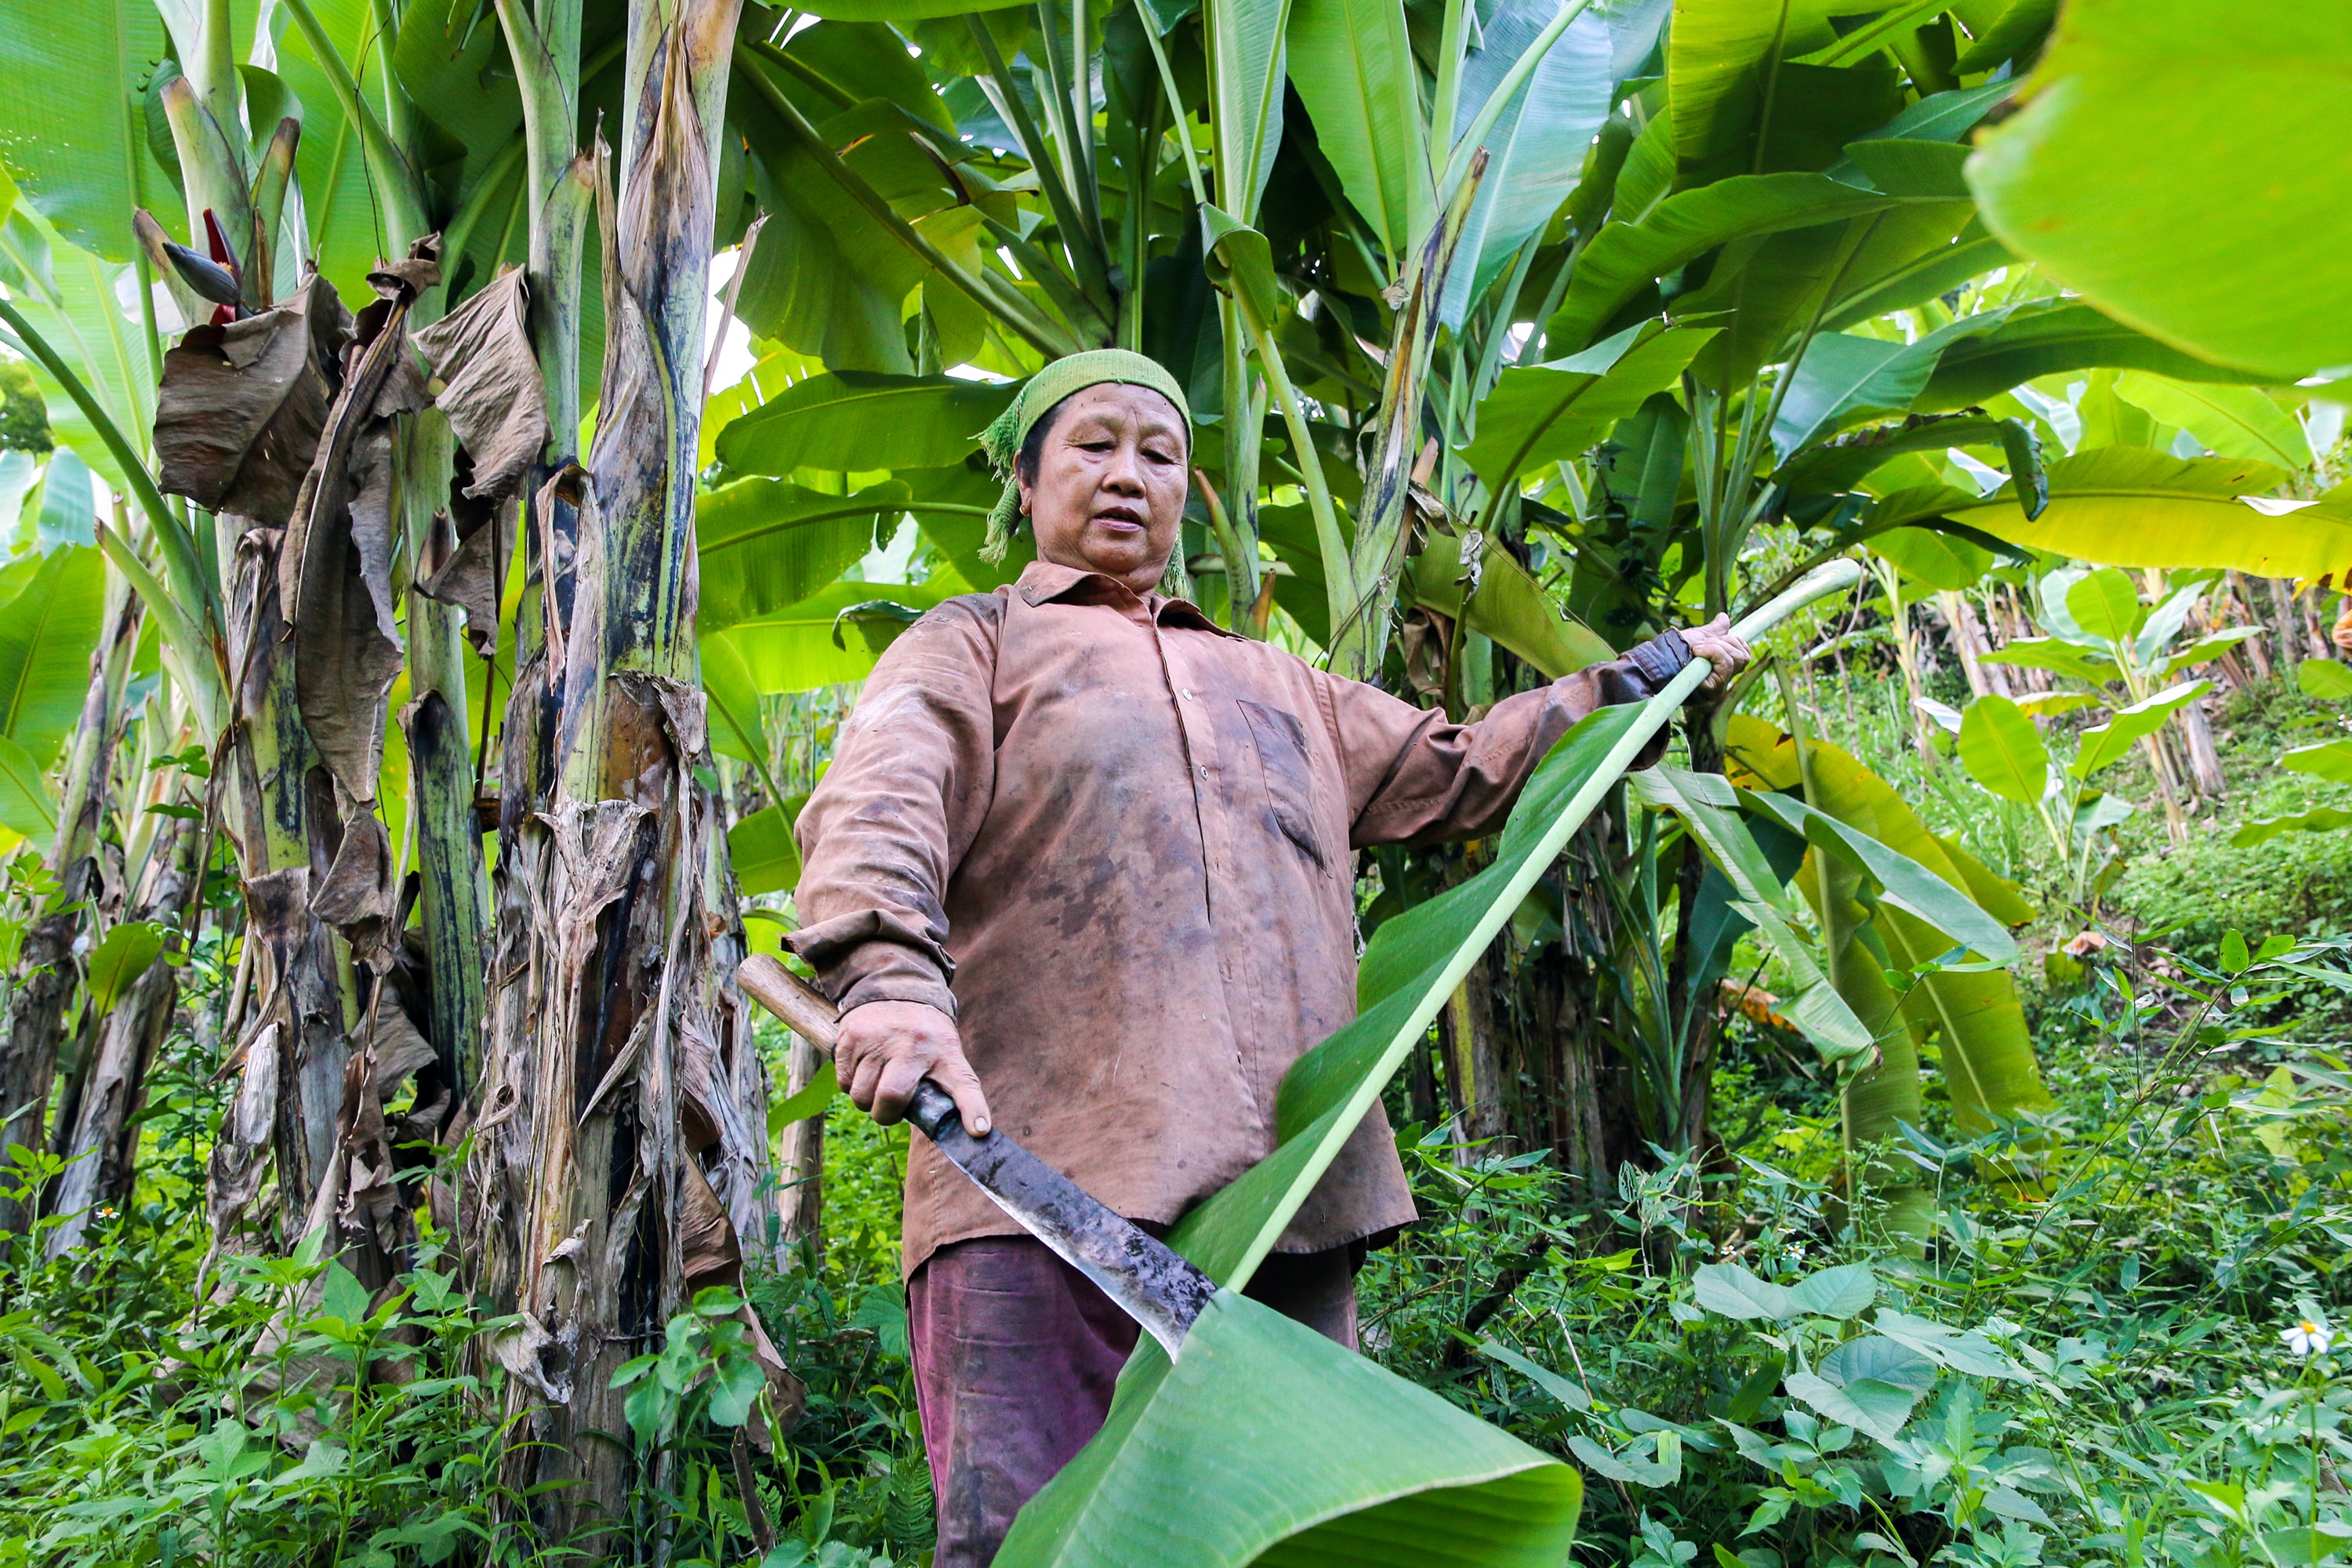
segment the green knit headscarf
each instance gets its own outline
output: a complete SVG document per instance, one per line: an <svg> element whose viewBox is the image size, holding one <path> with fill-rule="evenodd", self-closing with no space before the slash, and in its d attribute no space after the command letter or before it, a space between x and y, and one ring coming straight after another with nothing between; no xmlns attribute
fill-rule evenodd
<svg viewBox="0 0 2352 1568"><path fill-rule="evenodd" d="M1020 499L1014 460L1037 420L1067 396L1096 384L1122 384L1147 387L1164 395L1185 421L1188 457L1193 437L1189 406L1176 380L1160 365L1144 355L1121 349L1101 349L1070 355L1050 363L1030 378L1005 410L979 437L988 458L1004 484L1002 495L988 517L982 558L993 564L1002 561L1010 545L1019 513Z"/></svg>

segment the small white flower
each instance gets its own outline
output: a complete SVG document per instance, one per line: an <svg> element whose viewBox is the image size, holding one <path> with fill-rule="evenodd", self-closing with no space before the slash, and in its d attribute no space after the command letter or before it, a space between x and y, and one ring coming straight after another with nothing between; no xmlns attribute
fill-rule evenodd
<svg viewBox="0 0 2352 1568"><path fill-rule="evenodd" d="M2305 1318L2280 1332L2279 1338L2296 1357L2327 1353L2332 1342L2333 1330L2323 1319Z"/></svg>

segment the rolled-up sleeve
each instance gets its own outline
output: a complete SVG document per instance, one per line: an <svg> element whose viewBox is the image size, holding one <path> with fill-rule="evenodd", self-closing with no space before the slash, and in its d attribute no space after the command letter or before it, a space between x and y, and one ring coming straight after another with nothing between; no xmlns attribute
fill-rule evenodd
<svg viewBox="0 0 2352 1568"><path fill-rule="evenodd" d="M1497 702L1476 723L1452 723L1440 709L1422 710L1366 684L1328 676L1322 687L1349 788L1353 847L1475 837L1501 821L1552 745L1580 720L1600 707L1643 700L1665 685L1691 657L1679 637L1669 632L1625 655ZM1662 732L1637 766L1654 761L1664 746Z"/></svg>
<svg viewBox="0 0 2352 1568"><path fill-rule="evenodd" d="M954 1016L944 896L950 878L979 829L993 789L994 740L992 688L999 626L990 601L960 598L935 608L895 640L877 663L839 738L832 765L803 807L795 829L803 864L794 900L802 924L785 944L816 969L820 986L844 1011L882 999L924 1003Z"/></svg>

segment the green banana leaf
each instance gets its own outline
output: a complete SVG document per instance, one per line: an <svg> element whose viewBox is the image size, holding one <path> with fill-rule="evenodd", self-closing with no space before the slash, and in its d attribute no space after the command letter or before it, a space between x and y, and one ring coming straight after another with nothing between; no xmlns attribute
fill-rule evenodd
<svg viewBox="0 0 2352 1568"><path fill-rule="evenodd" d="M1174 1362L1149 1339L1121 1377L1105 1430L1021 1513L996 1560L1000 1568L1051 1563L1119 1568L1170 1560L1169 1543L1181 1538L1187 1564L1463 1568L1555 1568L1567 1559L1582 1497L1577 1471L1234 1290L1221 1290L1196 1322Z"/></svg>
<svg viewBox="0 0 2352 1568"><path fill-rule="evenodd" d="M2053 637L2014 638L2002 647L1980 656L1981 662L2042 668L2063 674L2095 686L2119 679L2119 670L2111 658L2090 649Z"/></svg>
<svg viewBox="0 0 2352 1568"><path fill-rule="evenodd" d="M1887 953L1862 895L1866 879L1857 863L1846 858L1810 847L1795 880L1820 923L1832 984L1872 1036L1879 1059L1842 1086L1843 1142L1850 1153L1859 1152L1858 1175L1885 1209L1883 1223L1895 1235L1917 1240L1932 1230L1932 1204L1908 1163L1880 1152L1882 1146L1900 1136L1903 1124L1922 1121L1918 1039L1886 974ZM1819 791L1819 779L1808 781L1790 739L1751 715L1733 718L1725 739L1727 771L1735 781L1748 786ZM1818 767L1821 749L1816 743L1807 761Z"/></svg>
<svg viewBox="0 0 2352 1568"><path fill-rule="evenodd" d="M1206 27L1211 78L1218 86L1212 103L1213 144L1223 151L1216 161L1213 201L1244 225L1253 224L1282 138L1287 0L1207 0L1202 8Z"/></svg>
<svg viewBox="0 0 2352 1568"><path fill-rule="evenodd" d="M148 52L161 32L153 8L143 0L68 0L57 5L13 5L0 8L0 156L24 187L25 198L71 240L114 262L128 262L134 249L130 223L135 207L167 210L179 205L176 192L153 160L140 112Z"/></svg>
<svg viewBox="0 0 2352 1568"><path fill-rule="evenodd" d="M714 752L740 761L765 763L772 752L761 710L761 697L739 647L723 637L705 637L698 645L701 683L709 705L709 742Z"/></svg>
<svg viewBox="0 0 2352 1568"><path fill-rule="evenodd" d="M5 847L12 849L16 838L30 839L45 851L56 831L58 804L41 768L14 742L0 735L0 827L12 837Z"/></svg>
<svg viewBox="0 0 2352 1568"><path fill-rule="evenodd" d="M796 884L802 865L793 828L807 797L802 795L748 815L728 831L730 858L743 893L750 895L792 890Z"/></svg>
<svg viewBox="0 0 2352 1568"><path fill-rule="evenodd" d="M2130 567L2233 568L2256 575L2315 578L2352 568L2352 487L2340 487L2312 502L2272 499L2289 476L2272 464L2240 458L2184 458L2135 446L2108 446L2057 459L2049 465L2050 503L2034 521L2024 521L2009 484L1981 498L1951 489L1908 489L1885 498L1871 510L1871 525L1899 526L1939 517L2014 543L2096 563Z"/></svg>
<svg viewBox="0 0 2352 1568"><path fill-rule="evenodd" d="M2015 701L1997 694L1988 694L1972 701L1964 712L1957 747L1963 766L1973 780L1996 796L2030 806L2039 805L2050 792L2049 755L2037 728Z"/></svg>
<svg viewBox="0 0 2352 1568"><path fill-rule="evenodd" d="M1789 796L1750 791L1745 803L1829 853L1851 859L1879 885L1879 898L1887 907L1907 913L1986 959L1999 963L2012 959L2019 953L2014 941L2002 924L1979 907L1948 866L1932 868L1883 843L1846 821Z"/></svg>
<svg viewBox="0 0 2352 1568"><path fill-rule="evenodd" d="M803 7L814 16L835 20L902 24L936 17L950 17L971 12L982 12L1004 8L1018 0L819 0L818 4Z"/></svg>
<svg viewBox="0 0 2352 1568"><path fill-rule="evenodd" d="M2256 27L2233 0L2071 0L2048 50L2021 94L2024 108L1990 134L1969 164L1969 178L1993 231L2057 279L2118 318L2210 359L2253 367L2283 381L2352 358L2352 320L2320 304L2352 286L2352 258L2337 239L2349 183L2342 150L2352 138L2352 105L2336 87L2352 57L2340 7L2316 0L2278 0L2261 8Z"/></svg>
<svg viewBox="0 0 2352 1568"><path fill-rule="evenodd" d="M1771 432L1776 449L1787 461L1817 439L1866 420L1908 411L1919 399L1944 357L1967 342L1996 332L2011 310L2005 307L1962 318L1908 344L1852 334L1832 333L1817 336L1806 348L1774 418Z"/></svg>
<svg viewBox="0 0 2352 1568"><path fill-rule="evenodd" d="M1885 210L1899 204L1897 198L1850 185L1817 174L1784 173L1727 178L1668 196L1637 224L1610 223L1585 247L1561 308L1547 328L1549 343L1571 353L1589 346L1612 319L1652 282L1710 250L1743 237L1810 227Z"/></svg>
<svg viewBox="0 0 2352 1568"><path fill-rule="evenodd" d="M1873 552L1894 563L1905 577L1941 592L1959 592L1973 586L1992 565L1991 552L1961 537L1906 527L1871 537L1868 542Z"/></svg>
<svg viewBox="0 0 2352 1568"><path fill-rule="evenodd" d="M361 100L381 115L385 109L385 48L380 46L383 16L367 0L311 0L310 8L341 65L329 62L300 25L287 26L277 45L277 75L299 105L302 132L295 168L320 269L352 309L373 297L365 279L383 249L380 195L364 153L362 128L348 118L334 84L338 74L346 68L356 79ZM151 188L145 200L167 229L181 228L180 203ZM594 301L600 291L592 281L583 292ZM590 246L587 267L595 268L595 247Z"/></svg>
<svg viewBox="0 0 2352 1568"><path fill-rule="evenodd" d="M55 762L79 717L89 683L90 650L100 638L105 576L100 552L93 547L67 545L44 557L26 555L0 574L0 598L6 605L0 616L0 734L18 744L36 767L45 770Z"/></svg>
<svg viewBox="0 0 2352 1568"><path fill-rule="evenodd" d="M2288 832L2333 831L2352 826L2352 810L2335 807L2320 807L2303 813L2250 821L2233 834L2231 842L2236 847L2252 847Z"/></svg>
<svg viewBox="0 0 2352 1568"><path fill-rule="evenodd" d="M2162 423L2181 426L2217 456L2259 460L2294 470L2309 467L2315 458L2307 437L2293 415L2262 390L2242 385L2189 382L2143 372L2127 372L2116 378L2116 395L2147 410Z"/></svg>
<svg viewBox="0 0 2352 1568"><path fill-rule="evenodd" d="M832 584L805 600L768 616L714 633L702 639L706 668L730 653L740 659L751 690L765 694L787 693L862 679L871 671L879 650L861 628L841 624L845 614L876 602L898 605L916 612L930 608L950 595L931 586L844 580ZM724 643L727 649L714 654L714 645Z"/></svg>
<svg viewBox="0 0 2352 1568"><path fill-rule="evenodd" d="M2000 877L1963 848L1954 837L1936 834L1935 840L1955 869L1960 873L1966 889L1978 904L2006 926L2013 928L2026 924L2039 916L2041 910L2026 899L2018 884Z"/></svg>
<svg viewBox="0 0 2352 1568"><path fill-rule="evenodd" d="M2289 771L2306 773L2335 783L2352 783L2352 740L2337 740L2291 749L2281 755L2280 765Z"/></svg>
<svg viewBox="0 0 2352 1568"><path fill-rule="evenodd" d="M80 377L119 430L130 433L152 428L156 381L136 323L122 315L116 291L131 268L105 261L52 232L36 212L18 207L0 226L0 280L34 328ZM96 426L40 359L9 332L0 332L0 341L26 359L47 408L52 435L121 492L129 489L121 467Z"/></svg>
<svg viewBox="0 0 2352 1568"><path fill-rule="evenodd" d="M1418 79L1402 9L1386 0L1293 0L1287 34L1289 76L1313 121L1319 148L1330 163L1343 191L1389 257L1402 257L1427 227L1436 203L1425 151Z"/></svg>
<svg viewBox="0 0 2352 1568"><path fill-rule="evenodd" d="M1802 936L1796 904L1738 817L1737 795L1719 775L1703 774L1662 765L1631 776L1628 794L1644 806L1675 813L1738 896L1733 907L1758 929L1793 983L1793 994L1780 1007L1782 1012L1832 1064L1869 1051L1874 1035L1832 985L1811 945Z"/></svg>
<svg viewBox="0 0 2352 1568"><path fill-rule="evenodd" d="M1994 331L1955 346L1941 360L1917 405L1924 410L1958 409L1987 402L2022 382L2047 375L2102 367L2152 372L2183 380L2244 382L2257 377L2208 364L2079 303L2054 301L2017 308Z"/></svg>
<svg viewBox="0 0 2352 1568"><path fill-rule="evenodd" d="M867 487L850 496L826 494L774 479L752 477L698 495L695 511L700 596L698 627L705 634L787 608L814 595L864 558L871 548L879 524L894 524L911 500L907 486L893 481Z"/></svg>
<svg viewBox="0 0 2352 1568"><path fill-rule="evenodd" d="M2108 567L2085 574L2067 586L2063 597L2077 628L2111 648L2135 636L2146 616L2146 609L2130 577L2119 569Z"/></svg>
<svg viewBox="0 0 2352 1568"><path fill-rule="evenodd" d="M2107 723L2084 731L2075 758L2068 770L2078 778L2086 778L2094 772L2123 759L2137 741L2160 730L2170 715L2211 689L2210 681L2184 682L2116 711Z"/></svg>
<svg viewBox="0 0 2352 1568"><path fill-rule="evenodd" d="M2021 1112L2046 1111L2055 1105L2042 1079L2014 983L2002 969L1931 972L1901 999L1901 1013L1914 1029L1940 1032L1945 1078L1958 1126L1970 1135L1989 1131L1998 1120ZM1978 879L1952 861L1940 843L1891 786L1841 748L1813 740L1801 776L1807 805L1923 868L1953 889L1969 889ZM1961 939L1882 895L1864 933L1857 930L1848 946L1874 942L1889 967L1907 971L1934 962ZM1769 789L1786 789L1800 782L1794 742L1761 721L1740 714L1728 726L1726 753ZM1838 987L1866 1024L1891 993L1882 968L1858 959L1835 966ZM1809 898L1815 897L1822 853L1818 838L1800 876ZM2013 894L2003 894L1987 918L1998 921L2014 910ZM1832 884L1843 883L1842 862L1859 877L1859 865L1830 854ZM1916 1098L1906 1111L1891 1111L1916 1122Z"/></svg>
<svg viewBox="0 0 2352 1568"><path fill-rule="evenodd" d="M2297 665L2295 675L2297 688L2307 696L2328 701L2352 700L2352 668L2332 659L2306 659ZM2259 636L2259 628L2231 628L2232 632L2250 630Z"/></svg>
<svg viewBox="0 0 2352 1568"><path fill-rule="evenodd" d="M1711 329L1669 328L1645 321L1578 354L1540 364L1503 370L1492 393L1478 407L1477 435L1464 452L1469 467L1494 490L1531 469L1580 455L1601 438L1617 421L1635 412L1651 394L1675 383L1692 358L1714 334Z"/></svg>
<svg viewBox="0 0 2352 1568"><path fill-rule="evenodd" d="M1668 8L1663 5L1592 5L1575 16L1526 74L1517 68L1560 13L1559 0L1496 0L1477 14L1479 43L1461 64L1453 134L1456 140L1492 106L1496 112L1482 141L1491 158L1463 225L1461 243L1440 309L1442 322L1459 332L1471 303L1508 270L1521 247L1546 226L1580 185L1595 135L1612 117L1617 84L1652 55Z"/></svg>
<svg viewBox="0 0 2352 1568"><path fill-rule="evenodd" d="M718 455L731 469L783 477L801 468L861 473L955 464L978 445L978 433L1003 410L1018 389L1013 384L834 370L799 381L757 408L731 421L715 442Z"/></svg>
<svg viewBox="0 0 2352 1568"><path fill-rule="evenodd" d="M1825 7L1818 5L1759 5L1748 0L1685 0L1676 6L1665 65L1673 106L1673 127L1680 163L1687 166L1710 164L1739 153L1752 134L1766 81L1787 61L1833 40Z"/></svg>
<svg viewBox="0 0 2352 1568"><path fill-rule="evenodd" d="M1487 637L1552 679L1617 657L1606 641L1579 622L1565 618L1549 596L1505 550L1494 549L1481 552L1477 585L1470 595L1465 625ZM1407 562L1407 574L1413 601L1449 616L1464 616L1460 538L1433 534L1423 552Z"/></svg>
<svg viewBox="0 0 2352 1568"><path fill-rule="evenodd" d="M1572 1470L1238 1295L1444 1004L1601 798L1707 672L1696 660L1646 704L1603 709L1574 726L1536 772L1499 837L1496 861L1475 877L1381 924L1359 973L1359 1016L1294 1063L1277 1092L1276 1150L1179 1224L1169 1241L1224 1286L1173 1361L1148 1340L1123 1374L1107 1427L1019 1516L997 1561L1002 1568L1110 1568L1162 1559L1171 1533L1185 1539L1188 1562L1205 1567L1250 1563L1559 1564L1570 1548L1581 1489ZM1852 585L1860 568L1838 561L1740 623L1742 636L1758 636L1798 605Z"/></svg>

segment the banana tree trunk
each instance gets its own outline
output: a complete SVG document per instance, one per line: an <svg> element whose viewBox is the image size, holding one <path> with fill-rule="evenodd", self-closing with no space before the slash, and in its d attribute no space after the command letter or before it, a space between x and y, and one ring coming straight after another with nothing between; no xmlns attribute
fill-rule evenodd
<svg viewBox="0 0 2352 1568"><path fill-rule="evenodd" d="M45 866L58 885L26 934L10 993L5 1055L0 1055L0 1163L18 1144L39 1150L54 1082L66 1006L77 981L73 947L85 928L87 905L99 890L99 834L107 806L127 684L142 622L142 605L118 574L109 572L105 641L92 653L90 679L70 745L58 828ZM26 1205L0 1194L0 1232L24 1233L33 1218Z"/></svg>
<svg viewBox="0 0 2352 1568"><path fill-rule="evenodd" d="M132 1193L138 1131L136 1118L145 1100L147 1074L167 1031L179 996L178 968L160 957L135 981L99 1026L62 1152L71 1160L59 1179L49 1206L60 1222L46 1237L46 1251L52 1259L82 1244L101 1207L122 1207ZM127 919L182 923L200 883L205 835L198 823L166 818L169 825L151 848L143 884Z"/></svg>
<svg viewBox="0 0 2352 1568"><path fill-rule="evenodd" d="M541 668L553 721L549 804L525 821L502 799L512 858L501 858L500 974L512 950L529 1006L498 1013L501 1031L479 1128L501 1124L499 1199L520 1199L496 1218L512 1275L519 1327L498 1345L513 1406L542 1441L516 1453L510 1481L539 1488L549 1527L616 1551L634 1467L614 1371L655 1342L688 1292L740 1267L738 1236L764 1158L764 1122L749 1021L730 983L739 951L714 800L693 770L708 757L702 700L697 687L693 511L719 116L740 0L632 0L628 26L619 196L601 212L607 347L596 439L586 467L559 471L546 489L578 518L571 593L547 595ZM528 908L532 918L509 927L504 911ZM552 578L563 563L548 551L541 567Z"/></svg>
<svg viewBox="0 0 2352 1568"><path fill-rule="evenodd" d="M297 694L292 647L284 637L279 586L280 532L225 514L217 525L232 537L236 570L228 609L230 668L236 673L230 820L247 909L250 940L259 941L266 963L257 992L268 1000L265 1027L251 1047L274 1052L277 1102L270 1128L283 1244L290 1246L305 1228L311 1202L333 1156L357 994L348 950L311 910L312 889L326 877L329 857L313 847L313 816L334 810L331 785L303 722Z"/></svg>
<svg viewBox="0 0 2352 1568"><path fill-rule="evenodd" d="M573 602L577 513L547 480L576 466L581 415L579 393L583 242L597 166L577 146L580 0L505 0L498 8L524 106L530 338L549 427L548 440L528 470L517 507L524 577L514 627L513 679L505 700L498 760L485 770L497 779L499 867L491 884L492 926L484 1060L467 1082L464 1118L477 1130L460 1212L474 1286L495 1301L521 1303L523 1215L530 1212L541 1174L533 1164L541 1103L535 1095L533 1047L538 1022L549 1001L546 978L530 962L530 937L546 888L548 839L540 820L553 793L557 694L551 681L548 634L551 611L559 626ZM551 1400L563 1391L538 1372L535 1358L522 1376L531 1391ZM506 1345L501 1358L519 1366L519 1348Z"/></svg>
<svg viewBox="0 0 2352 1568"><path fill-rule="evenodd" d="M427 958L428 1037L453 1110L473 1079L481 1055L479 1037L486 1007L488 883L475 805L476 776L468 727L467 613L458 605L430 595L421 587L456 550L444 504L450 494L454 462L447 423L439 411L428 410L403 421L396 441L397 489L417 565L407 595L407 637L411 701L402 716L410 752L420 922Z"/></svg>
<svg viewBox="0 0 2352 1568"><path fill-rule="evenodd" d="M2211 725L2201 701L2192 701L2180 710L2180 724L2192 780L2198 795L2209 799L2221 799L2226 793L2227 782Z"/></svg>

